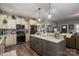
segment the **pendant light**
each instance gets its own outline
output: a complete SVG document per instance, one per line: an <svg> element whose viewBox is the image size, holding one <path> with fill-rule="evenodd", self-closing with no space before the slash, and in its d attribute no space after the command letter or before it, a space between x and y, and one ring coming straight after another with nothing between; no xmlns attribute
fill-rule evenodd
<svg viewBox="0 0 79 59"><path fill-rule="evenodd" d="M51 19L51 6L49 2L49 8L48 19Z"/></svg>
<svg viewBox="0 0 79 59"><path fill-rule="evenodd" d="M40 12L41 8L38 8L38 15L39 13L38 21L41 21Z"/></svg>

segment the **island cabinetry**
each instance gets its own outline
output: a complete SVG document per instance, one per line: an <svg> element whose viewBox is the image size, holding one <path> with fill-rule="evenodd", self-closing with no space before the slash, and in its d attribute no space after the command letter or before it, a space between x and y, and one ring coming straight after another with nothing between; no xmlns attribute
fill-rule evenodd
<svg viewBox="0 0 79 59"><path fill-rule="evenodd" d="M36 52L40 55L42 55L42 51L41 48L42 50L41 46L41 42L42 40L38 38L36 38L36 44L35 49L36 47Z"/></svg>
<svg viewBox="0 0 79 59"><path fill-rule="evenodd" d="M30 48L34 49L34 38L32 37L30 37Z"/></svg>
<svg viewBox="0 0 79 59"><path fill-rule="evenodd" d="M30 47L40 55L42 54L41 51L41 40L39 38L31 37L29 38L31 38L30 41Z"/></svg>
<svg viewBox="0 0 79 59"><path fill-rule="evenodd" d="M65 41L60 41L62 42L58 43L57 44L46 40L42 40L42 55L45 56L53 56L64 55L65 47Z"/></svg>
<svg viewBox="0 0 79 59"><path fill-rule="evenodd" d="M48 40L43 38L38 37L36 36L37 37L31 36L30 37L30 47L40 55L47 56L60 56L64 55L64 52L66 48L66 45L65 40L59 41L61 42L49 41L49 38ZM53 38L52 40L54 40Z"/></svg>

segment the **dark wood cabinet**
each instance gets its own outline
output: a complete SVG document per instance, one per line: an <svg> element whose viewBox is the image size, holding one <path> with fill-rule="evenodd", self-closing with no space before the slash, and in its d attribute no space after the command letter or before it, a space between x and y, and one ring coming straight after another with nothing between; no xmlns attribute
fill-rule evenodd
<svg viewBox="0 0 79 59"><path fill-rule="evenodd" d="M72 48L75 49L76 47L76 35L73 35L69 38L66 37L66 45L68 48Z"/></svg>
<svg viewBox="0 0 79 59"><path fill-rule="evenodd" d="M79 36L76 36L76 49L79 50Z"/></svg>

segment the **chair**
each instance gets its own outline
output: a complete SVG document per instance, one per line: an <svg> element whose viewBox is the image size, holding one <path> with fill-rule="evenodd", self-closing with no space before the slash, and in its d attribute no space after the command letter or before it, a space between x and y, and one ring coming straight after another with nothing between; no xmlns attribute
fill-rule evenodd
<svg viewBox="0 0 79 59"><path fill-rule="evenodd" d="M66 45L68 48L72 48L75 49L76 47L76 37L77 36L73 35L69 38L66 37Z"/></svg>
<svg viewBox="0 0 79 59"><path fill-rule="evenodd" d="M79 50L79 36L76 36L76 49Z"/></svg>

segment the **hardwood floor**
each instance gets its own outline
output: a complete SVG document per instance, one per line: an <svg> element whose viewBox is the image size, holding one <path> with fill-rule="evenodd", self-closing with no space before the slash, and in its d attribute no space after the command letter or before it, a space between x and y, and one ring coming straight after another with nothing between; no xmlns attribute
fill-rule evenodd
<svg viewBox="0 0 79 59"><path fill-rule="evenodd" d="M38 56L38 54L31 49L28 44L25 43L23 44L13 46L7 47L5 51L6 52L13 50L16 50L17 56Z"/></svg>
<svg viewBox="0 0 79 59"><path fill-rule="evenodd" d="M5 51L6 52L10 52L8 51L16 50L17 57L18 56L40 56L28 46L30 45L26 43L23 44L18 45L7 47ZM77 49L72 49L66 48L66 50L64 54L66 56L79 56L79 51L75 50Z"/></svg>

